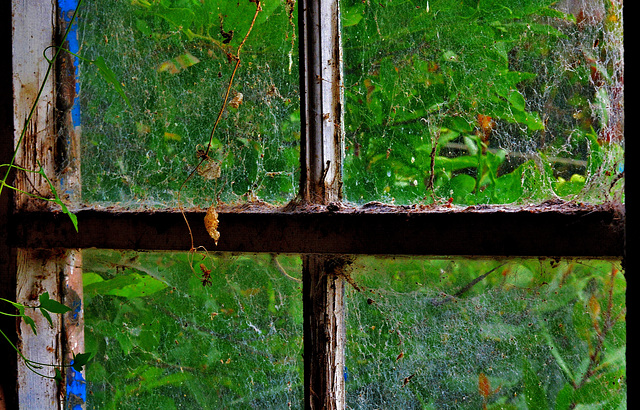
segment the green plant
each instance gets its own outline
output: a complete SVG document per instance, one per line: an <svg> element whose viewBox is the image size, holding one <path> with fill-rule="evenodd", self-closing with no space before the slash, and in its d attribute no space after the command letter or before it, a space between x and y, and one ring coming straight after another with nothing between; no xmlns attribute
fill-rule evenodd
<svg viewBox="0 0 640 410"><path fill-rule="evenodd" d="M39 305L34 307L25 306L25 305L2 298L0 300L10 304L17 310L18 314L11 314L0 310L1 315L14 317L18 318L30 326L34 334L37 335L37 330L35 322L30 316L25 313L27 309L37 310L43 315L50 325L53 325L51 314L63 314L70 311L70 308L56 301L49 298L48 291L39 296ZM2 336L19 355L28 369L43 377L55 379L58 383L62 381L61 366L36 362L24 356L20 350L12 343L10 338L1 330L0 331ZM82 369L91 358L91 353L73 354L73 364L68 366L78 371L82 371ZM55 367L55 376L51 377L38 371L45 367Z"/></svg>
<svg viewBox="0 0 640 410"><path fill-rule="evenodd" d="M37 159L38 170L30 170L15 164L18 149L15 149L10 162L6 164L0 164L0 168L5 169L5 173L0 183L0 196L5 188L13 190L39 200L56 203L72 222L76 232L78 228L77 216L71 211L60 197L55 185ZM104 63L104 59L87 60L61 47L53 47L55 52L52 58L48 58L45 54L47 50L43 51L43 57L48 63L47 69L37 94L16 143L16 147L22 145L30 123L33 117L47 81L51 74L56 61L62 52L67 52L96 66L99 72L115 89L126 102L127 98L121 86L110 69ZM25 313L26 309L38 310L45 318L50 325L52 325L51 314L64 314L72 309L48 297L50 293L46 292L39 296L39 306L31 307L2 298L0 300L13 306L18 313L11 313L0 311L1 315L14 317L18 318L28 324L37 336L37 331L35 321ZM46 183L52 197L46 197L19 189L8 182L13 171L38 174ZM0 330L3 337L19 355L20 359L24 362L27 368L40 376L49 377L38 371L45 366L55 367L55 374L52 378L61 383L61 365L55 365L40 363L25 357L4 332ZM83 367L91 359L91 353L73 354L73 363L65 367L71 367L77 371L81 371ZM62 38L62 44L66 41L83 0L80 0L76 9Z"/></svg>
<svg viewBox="0 0 640 410"><path fill-rule="evenodd" d="M622 408L626 402L626 335L625 278L615 265L607 262L582 261L511 260L507 261L441 260L369 257L358 260L352 276L361 289L357 291L350 289L347 295L348 319L346 364L349 372L347 383L348 403L355 407L361 397L368 404L405 408L422 402L422 408L548 408L565 409L591 405L606 408Z"/></svg>
<svg viewBox="0 0 640 410"><path fill-rule="evenodd" d="M230 203L258 198L275 203L285 203L295 196L299 163L300 118L298 84L295 2L275 1L258 2L242 1L164 1L107 2L103 5L87 4L79 23L84 38L83 51L87 56L100 55L126 85L132 108L115 95L94 98L101 93L106 83L93 68L82 65L80 70L83 144L83 199L89 203L121 202L125 206L149 205L166 207L193 206L208 207L213 203Z"/></svg>
<svg viewBox="0 0 640 410"><path fill-rule="evenodd" d="M608 158L621 156L619 146L600 141L601 125L568 115L569 121L547 124L545 115L529 106L529 95L545 88L547 80L529 66L559 47L566 34L545 20L573 27L574 18L550 8L550 1L434 1L406 25L408 13L383 11L424 4L396 0L384 2L344 1L347 138L346 189L349 200L450 201L461 204L545 200L547 194L572 195L585 190L587 180L618 173ZM86 74L84 88L89 123L83 123L89 202L171 204L195 164L211 164L194 178L191 201L201 205L242 200L286 200L296 186L278 177L296 167L299 111L277 91L296 83L288 63L296 57L282 48L282 37L289 34L286 2L267 2L243 55L247 64L230 89L228 80L237 66L234 54L249 29L256 2L241 1L138 0L98 6L87 17L87 50L105 54L105 60L133 90L130 110L120 98L105 103L91 97L101 92L102 80ZM350 349L366 352L364 358L348 355L349 392L371 384L386 393L375 396L383 407L385 398L413 394L407 403L444 408L472 398L475 404L498 407L523 406L523 391L537 403L560 401L564 381L573 389L581 378L565 378L561 363L570 368L589 362L588 342L577 335L592 331L591 322L572 323L572 311L585 307L585 286L607 276L608 263L582 269L580 263L552 270L545 261L515 261L501 272L493 263L472 261L422 263L418 260L400 265L371 264L362 271L378 271L379 289L356 277L356 283L370 293L353 303L378 312L349 313L362 321L351 327ZM210 254L194 264L194 255L108 252L93 266L86 260L87 340L98 356L89 369L98 406L175 407L237 406L242 401L263 408L300 389L290 349L301 341L286 319L299 320L300 306L275 303L295 295L296 288L274 281L278 268L266 258ZM580 59L576 75L564 73L555 79L573 91L572 109L584 111L592 105L587 61ZM578 149L563 159L581 165L580 174L563 173L549 160L559 147L539 141L553 126L558 135L571 136ZM492 138L507 126L519 137L510 143L523 154L521 163L509 163L509 152L492 144ZM624 340L620 316L616 335L607 333L616 345ZM398 369L413 359L418 370L400 375ZM543 337L546 320L556 320L549 341ZM211 119L225 116L215 137L211 132ZM611 403L625 399L624 391L612 389ZM625 285L618 274L614 294L623 294ZM450 144L463 148L463 155L448 154ZM480 361L464 360L477 351L484 353ZM458 374L450 364L464 365L474 364ZM625 362L618 361L611 374L623 372ZM593 395L573 401L583 403L603 396ZM418 323L408 330L402 326L418 318ZM439 289L450 295L443 304ZM554 143L575 149L565 140ZM232 96L225 110L218 107ZM595 361L592 369L604 369Z"/></svg>
<svg viewBox="0 0 640 410"><path fill-rule="evenodd" d="M211 286L203 286L200 278L189 269L192 257L188 252L174 253L153 252L143 253L96 250L88 250L83 253L85 295L85 342L88 349L96 354L87 368L87 378L90 382L88 405L101 408L242 408L250 406L260 408L286 408L288 402L294 406L302 400L302 301L300 297L300 260L297 256L247 255L238 256L210 254L197 268L203 272L210 271Z"/></svg>
<svg viewBox="0 0 640 410"><path fill-rule="evenodd" d="M620 135L614 138L606 135L616 126L611 115L612 99L622 79L616 61L620 56L621 32L615 29L620 12L615 5L606 6L606 21L599 25L581 25L573 15L557 10L555 1L473 1L441 0L419 5L403 1L364 2L348 0L343 2L346 118L345 194L350 201L393 200L403 203L451 201L458 204L538 202L557 195L567 198L586 198L591 201L606 200L609 192L595 189L598 179L605 191L621 171Z"/></svg>
<svg viewBox="0 0 640 410"><path fill-rule="evenodd" d="M10 189L29 196L36 199L51 202L57 204L65 214L69 217L73 224L76 231L78 230L77 221L77 217L68 208L64 202L59 196L55 186L45 172L39 161L37 170L26 169L15 164L17 154L19 150L15 149L11 161L7 164L0 164L0 168L5 168L5 172L4 176L0 182L0 196L5 188ZM30 123L35 113L43 92L45 86L59 57L60 53L65 52L81 59L86 62L96 66L100 75L110 84L111 84L127 104L128 100L121 85L117 80L112 70L105 64L104 60L100 56L94 60L89 60L69 51L65 48L52 46L55 51L52 59L46 56L46 48L43 52L43 58L47 61L48 65L41 84L28 115L22 128L18 139L15 144L16 148L22 145ZM23 191L8 183L12 171L16 171L26 173L35 173L41 176L46 182L48 187L51 192L52 198L48 197L44 197L34 193ZM61 44L64 44L76 19L78 11L82 5L83 0L80 0L68 25L61 40Z"/></svg>

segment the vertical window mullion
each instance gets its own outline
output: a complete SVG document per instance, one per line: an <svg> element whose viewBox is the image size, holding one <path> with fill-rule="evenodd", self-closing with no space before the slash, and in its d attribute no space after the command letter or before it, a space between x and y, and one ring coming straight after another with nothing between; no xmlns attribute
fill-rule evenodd
<svg viewBox="0 0 640 410"><path fill-rule="evenodd" d="M299 5L302 125L301 154L301 177L300 186L302 201L323 204L341 200L343 141L343 110L339 6L338 0L302 0ZM341 409L345 408L344 373L344 342L345 338L343 269L347 262L344 258L313 255L304 255L303 262L304 370L305 409Z"/></svg>
<svg viewBox="0 0 640 410"><path fill-rule="evenodd" d="M343 143L343 109L341 59L338 0L303 0L299 6L301 79L301 114L303 134L301 145L301 197L306 201L324 204L342 199L341 178Z"/></svg>
<svg viewBox="0 0 640 410"><path fill-rule="evenodd" d="M44 50L53 43L55 10L52 2L30 2L14 1L12 11L13 67L15 164L25 169L37 170L40 165L49 176L53 174L53 136L54 79L51 66L42 58ZM32 371L25 361L18 358L17 369L18 388L17 397L20 408L56 408L60 404L57 383L52 377L54 373L53 368L46 366L59 363L61 356L59 339L60 323L57 317L52 317L52 326L34 310L28 309L38 332L37 336L26 322L18 320L18 348L23 357L45 365L39 371L52 378L46 378ZM58 265L49 252L19 249L17 253L16 272L17 280L16 302L29 307L37 307L40 294L48 292L52 299L59 296L59 276ZM15 172L14 186L22 191L46 197L50 195L46 181L38 174ZM28 195L18 192L15 196L14 208L18 210L28 210L47 205L45 201L35 201ZM45 54L51 57L51 49Z"/></svg>
<svg viewBox="0 0 640 410"><path fill-rule="evenodd" d="M77 151L79 135L76 131L70 114L75 100L75 86L74 63L69 55L58 51L57 45L69 50L68 44L60 44L74 9L58 11L57 2L38 2L14 0L12 4L13 82L13 111L15 159L14 164L27 171L15 170L14 186L20 190L14 196L14 209L21 212L55 210L56 206L37 197L52 199L55 194L67 200L76 199L79 194L79 155ZM74 407L84 408L84 375L67 368L75 354L84 352L82 297L82 281L79 250L47 249L17 249L16 254L16 302L32 308L39 306L39 299L45 292L52 299L73 307L73 311L65 315L51 314L52 324L36 309L27 309L26 313L34 320L37 335L28 323L18 320L17 348L21 351L17 363L17 403L20 408L64 408L69 392L75 394ZM54 377L56 370L60 370L64 381L60 384ZM54 194L49 181L65 181L64 187L56 182ZM47 175L48 180L40 174L39 169Z"/></svg>

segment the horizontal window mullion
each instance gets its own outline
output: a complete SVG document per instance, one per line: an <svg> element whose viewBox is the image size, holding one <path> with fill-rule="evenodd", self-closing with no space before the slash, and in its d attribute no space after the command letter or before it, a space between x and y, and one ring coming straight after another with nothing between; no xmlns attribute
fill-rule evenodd
<svg viewBox="0 0 640 410"><path fill-rule="evenodd" d="M212 251L339 254L396 254L438 256L509 257L579 257L620 258L624 256L624 214L604 206L567 209L528 207L513 209L498 207L469 208L462 210L423 211L402 207L343 207L336 210L334 204L301 211L290 211L285 208L258 207L246 209L226 208L219 211L220 240L216 247L203 225L205 211L195 210L186 212L196 243ZM177 211L132 211L118 212L90 209L76 211L79 229L77 234L68 217L62 213L26 212L15 214L10 221L11 246L31 248L96 248L150 250L189 250L191 245L189 233L181 213Z"/></svg>

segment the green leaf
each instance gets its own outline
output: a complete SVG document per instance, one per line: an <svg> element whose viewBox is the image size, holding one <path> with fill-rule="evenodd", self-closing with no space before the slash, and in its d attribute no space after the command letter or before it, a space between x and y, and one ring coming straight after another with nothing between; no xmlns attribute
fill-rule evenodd
<svg viewBox="0 0 640 410"><path fill-rule="evenodd" d="M556 397L556 407L555 405L556 410L565 410L570 409L572 405L574 390L570 383L566 383L560 391Z"/></svg>
<svg viewBox="0 0 640 410"><path fill-rule="evenodd" d="M495 185L496 185L495 190L497 200L501 203L510 203L518 201L523 196L524 192L522 181L522 173L519 167L517 169L507 174L501 176L496 180Z"/></svg>
<svg viewBox="0 0 640 410"><path fill-rule="evenodd" d="M22 320L31 327L35 335L37 335L37 332L36 325L33 319L30 317L26 315L24 315L23 317L22 315Z"/></svg>
<svg viewBox="0 0 640 410"><path fill-rule="evenodd" d="M609 107L611 107L610 99L606 89L603 87L596 90L595 100L593 104L594 110L597 113L600 120L603 125L607 125L609 121Z"/></svg>
<svg viewBox="0 0 640 410"><path fill-rule="evenodd" d="M81 372L84 365L85 366L91 359L93 355L93 354L89 352L85 352L87 353L81 353L73 356L73 362L72 366L75 371Z"/></svg>
<svg viewBox="0 0 640 410"><path fill-rule="evenodd" d="M49 298L49 293L45 291L39 298L40 306L38 306L41 310L45 310L52 313L64 314L65 313L71 311L71 308L61 303L56 301Z"/></svg>
<svg viewBox="0 0 640 410"><path fill-rule="evenodd" d="M100 57L90 62L97 67L99 73L103 78L103 79L109 83L114 87L116 91L125 101L128 106L131 107L130 102L124 91L122 84L118 80L116 74L108 67L103 57L99 56Z"/></svg>
<svg viewBox="0 0 640 410"><path fill-rule="evenodd" d="M170 8L161 6L156 10L156 14L167 21L173 25L177 28L182 29L189 29L194 21L195 16L194 12L190 9L186 8Z"/></svg>
<svg viewBox="0 0 640 410"><path fill-rule="evenodd" d="M520 120L523 124L527 125L528 129L532 131L541 131L545 129L544 123L539 116L538 113L533 113L525 112L524 117Z"/></svg>
<svg viewBox="0 0 640 410"><path fill-rule="evenodd" d="M528 360L524 358L523 373L524 389L525 403L529 409L547 409L548 405L545 392L539 379Z"/></svg>
<svg viewBox="0 0 640 410"><path fill-rule="evenodd" d="M77 233L78 231L78 224L76 215L71 212L60 198L54 185L50 179L49 179L39 161L38 162L39 168L37 172L39 174L44 178L48 185L54 197L53 202L59 205L62 209L64 213L68 215L72 222Z"/></svg>
<svg viewBox="0 0 640 410"><path fill-rule="evenodd" d="M626 352L627 354L626 344L612 351L606 351L606 355L602 364L604 366L615 369L626 368ZM625 339L620 340L624 341Z"/></svg>
<svg viewBox="0 0 640 410"><path fill-rule="evenodd" d="M552 355L556 361L558 365L564 373L567 379L574 380L574 376L571 370L561 355L558 348L553 340L553 338L544 324L541 328L543 335L547 341L547 344Z"/></svg>
<svg viewBox="0 0 640 410"><path fill-rule="evenodd" d="M478 161L477 157L473 156L468 156L466 155L453 158L450 158L442 156L437 156L435 160L435 170L440 171L449 172L469 168L477 167Z"/></svg>
<svg viewBox="0 0 640 410"><path fill-rule="evenodd" d="M575 302L573 308L572 321L577 335L583 340L590 343L593 332L594 332L592 319L589 313L589 311L584 302L580 300Z"/></svg>
<svg viewBox="0 0 640 410"><path fill-rule="evenodd" d="M444 126L448 128L465 134L471 134L474 129L474 123L468 119L460 116L454 116L452 117L447 117L444 122Z"/></svg>
<svg viewBox="0 0 640 410"><path fill-rule="evenodd" d="M78 232L78 223L77 216L69 210L65 204L60 200L59 199L54 202L58 203L61 207L64 214L65 213L70 219L71 220L76 232Z"/></svg>
<svg viewBox="0 0 640 410"><path fill-rule="evenodd" d="M51 326L53 326L52 318L51 317L47 310L43 309L40 309L40 310L42 314Z"/></svg>
<svg viewBox="0 0 640 410"><path fill-rule="evenodd" d="M151 36L152 35L152 31L149 26L144 20L138 19L137 19L135 24L137 29L145 35L147 36Z"/></svg>
<svg viewBox="0 0 640 410"><path fill-rule="evenodd" d="M86 295L102 294L107 295L120 296L128 298L134 298L147 296L157 292L167 287L165 283L148 275L143 275L135 272L124 275L120 275L112 279L92 282L84 287L84 291Z"/></svg>
<svg viewBox="0 0 640 410"><path fill-rule="evenodd" d="M579 389L575 391L573 399L576 404L591 404L602 406L600 408L615 408L617 403L623 398L619 391L625 387L620 384L620 374L608 373L597 377L592 377ZM603 406L605 404L611 404L608 406Z"/></svg>
<svg viewBox="0 0 640 410"><path fill-rule="evenodd" d="M347 27L356 25L362 20L363 16L364 8L364 4L358 4L354 6L346 7L341 12L342 27Z"/></svg>
<svg viewBox="0 0 640 410"><path fill-rule="evenodd" d="M452 178L449 184L451 190L453 190L453 197L456 203L463 203L467 202L465 198L475 190L476 180L472 177L466 174L462 174L456 176Z"/></svg>
<svg viewBox="0 0 640 410"><path fill-rule="evenodd" d="M15 307L19 312L20 315L24 315L25 306L24 305L4 298L0 298L0 301L3 301L9 303Z"/></svg>
<svg viewBox="0 0 640 410"><path fill-rule="evenodd" d="M449 62L459 62L460 60L459 56L454 52L450 50L446 50L442 55L442 59Z"/></svg>
<svg viewBox="0 0 640 410"><path fill-rule="evenodd" d="M129 355L132 351L134 347L134 343L132 340L131 336L127 333L116 333L115 336L116 339L120 345L121 350L124 355Z"/></svg>
<svg viewBox="0 0 640 410"><path fill-rule="evenodd" d="M63 379L62 378L62 374L60 369L56 367L54 370L55 372L54 380L58 383L62 383Z"/></svg>
<svg viewBox="0 0 640 410"><path fill-rule="evenodd" d="M518 91L516 90L511 90L507 98L512 107L519 111L525 111L525 106L526 104L524 96Z"/></svg>
<svg viewBox="0 0 640 410"><path fill-rule="evenodd" d="M98 273L92 272L84 272L83 275L83 285L85 289L90 285L94 283L102 282L105 280Z"/></svg>

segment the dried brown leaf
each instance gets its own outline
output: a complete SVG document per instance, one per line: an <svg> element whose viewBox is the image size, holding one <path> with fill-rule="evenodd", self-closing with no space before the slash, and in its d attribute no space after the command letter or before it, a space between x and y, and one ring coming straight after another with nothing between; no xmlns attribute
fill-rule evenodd
<svg viewBox="0 0 640 410"><path fill-rule="evenodd" d="M217 229L219 224L218 215L213 204L208 209L204 219L205 227L207 231L214 241L217 246L220 235Z"/></svg>
<svg viewBox="0 0 640 410"><path fill-rule="evenodd" d="M211 159L206 159L197 169L197 173L206 179L212 180L221 177L221 172L220 163L215 161Z"/></svg>
<svg viewBox="0 0 640 410"><path fill-rule="evenodd" d="M480 373L478 378L478 382L479 392L480 394L485 400L490 396L491 392L490 382L488 378L484 373Z"/></svg>
<svg viewBox="0 0 640 410"><path fill-rule="evenodd" d="M234 98L229 101L229 105L234 108L237 109L243 101L243 94L239 92L234 96Z"/></svg>

